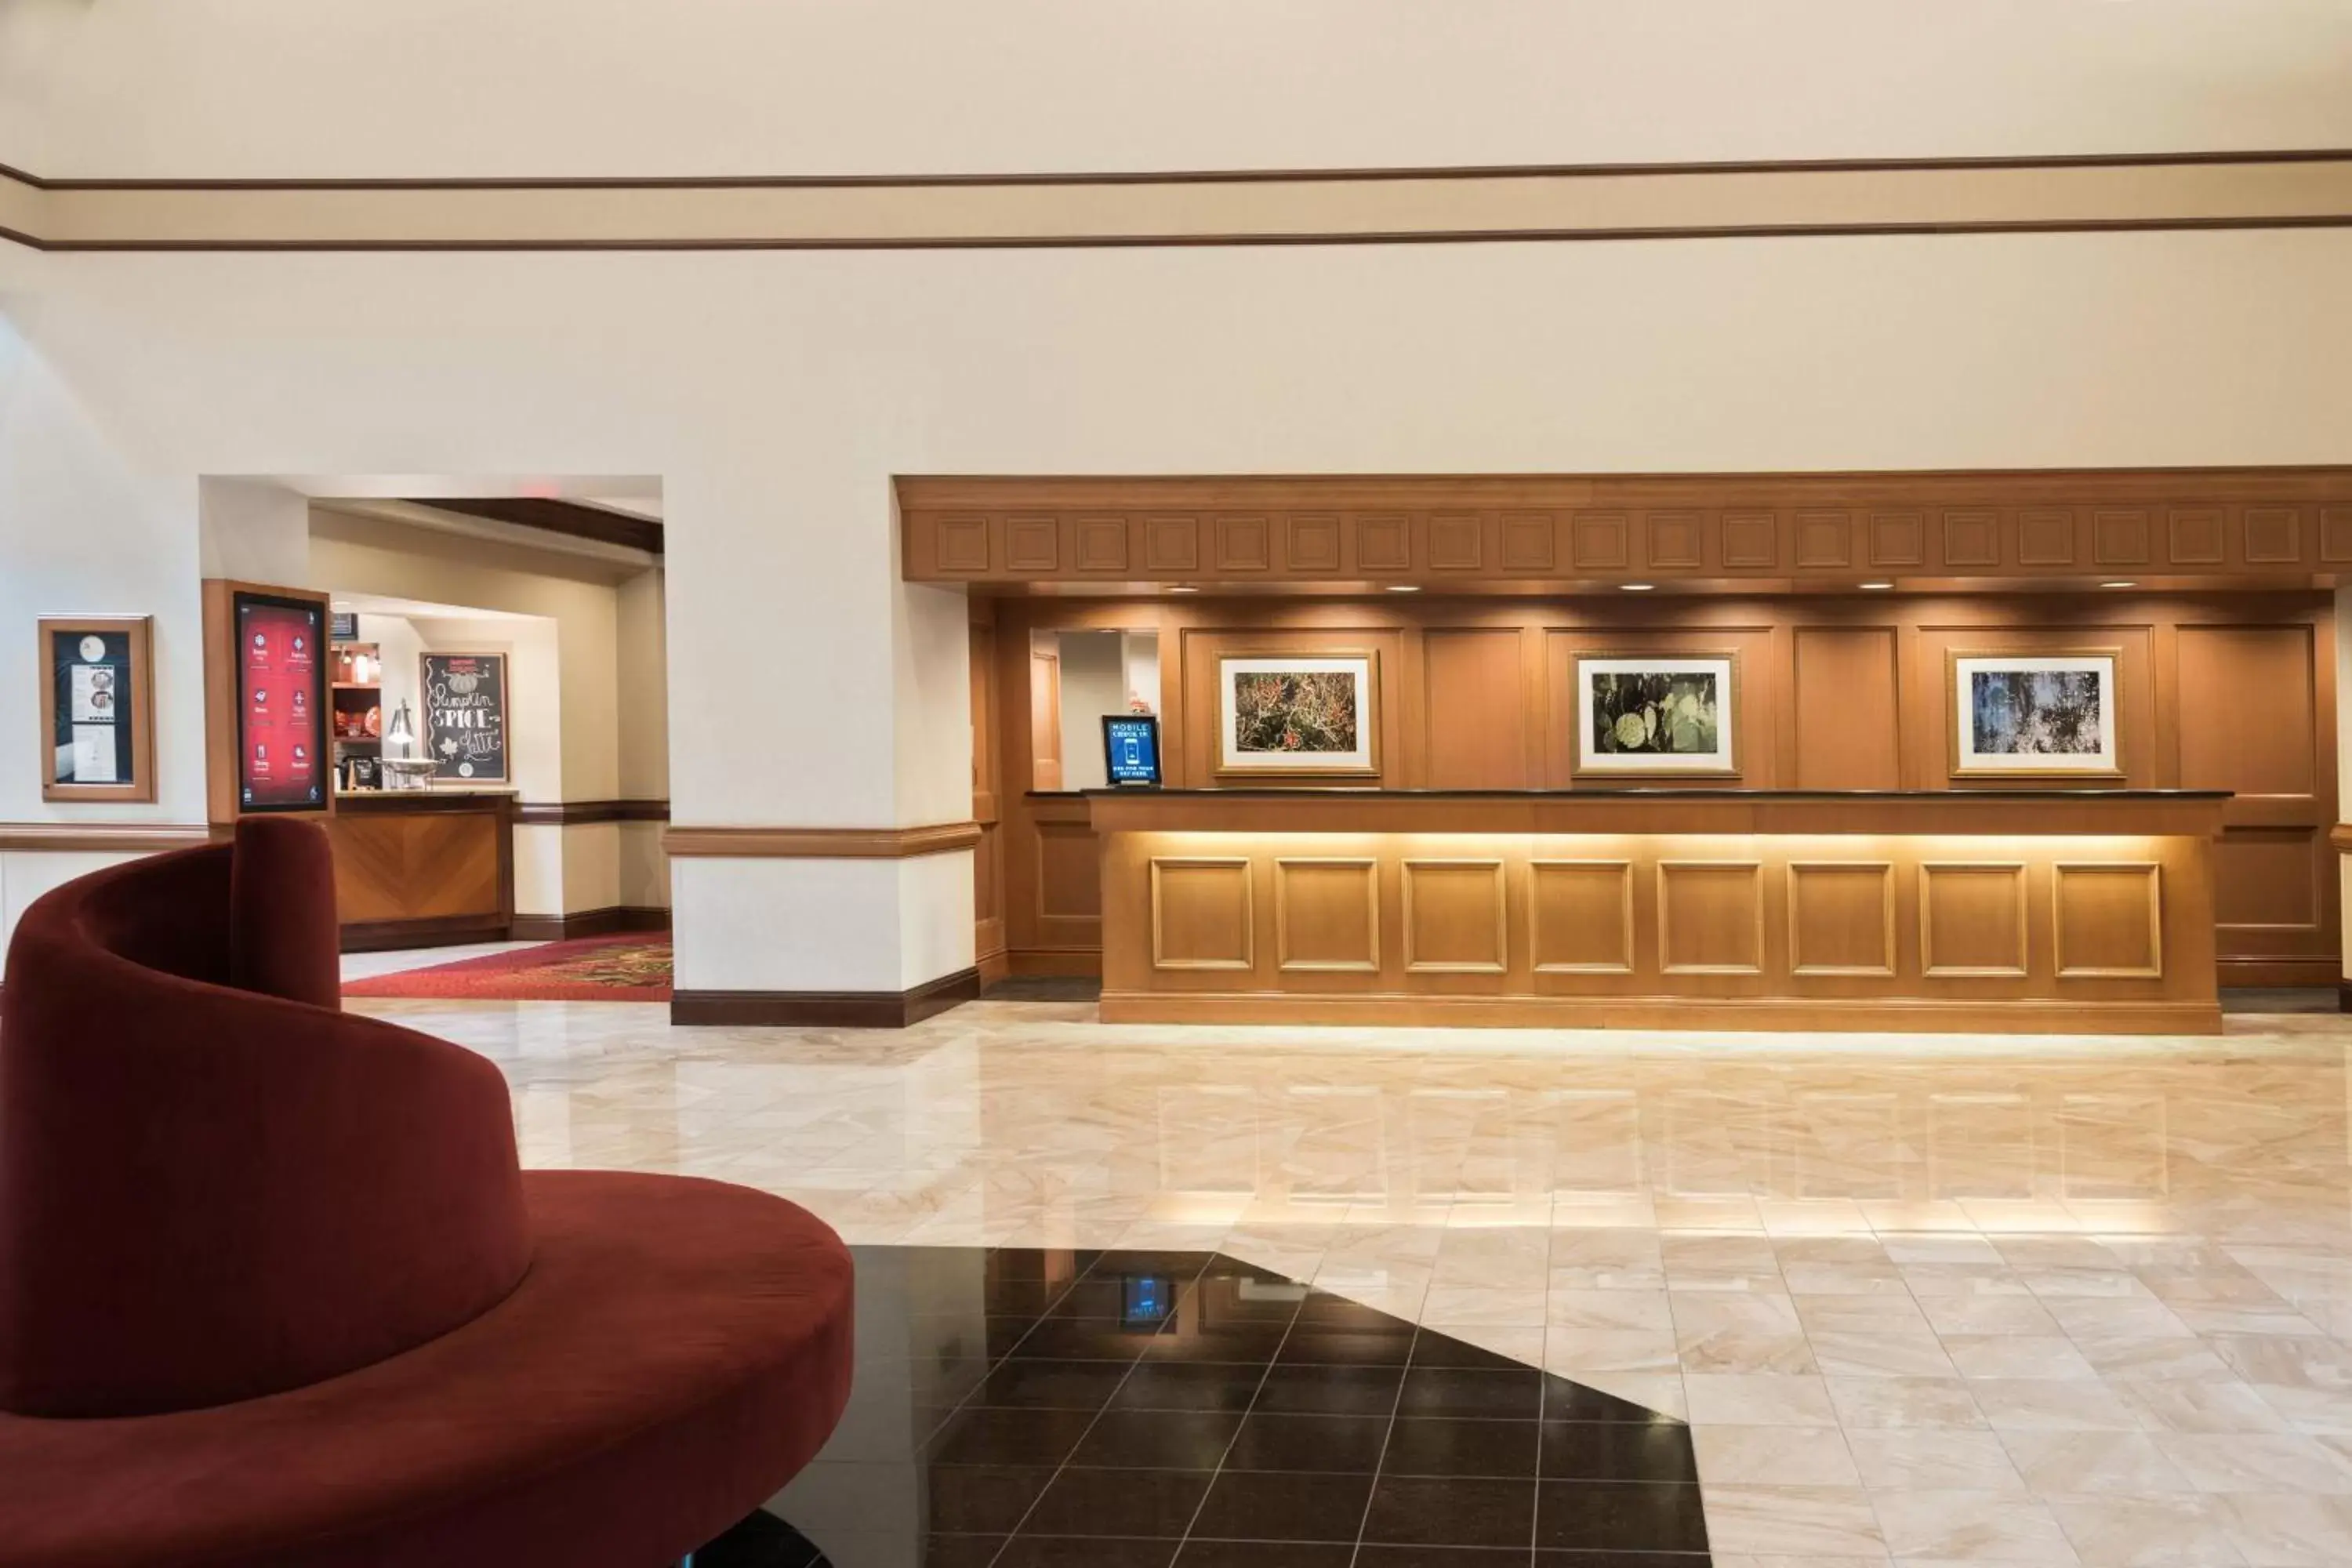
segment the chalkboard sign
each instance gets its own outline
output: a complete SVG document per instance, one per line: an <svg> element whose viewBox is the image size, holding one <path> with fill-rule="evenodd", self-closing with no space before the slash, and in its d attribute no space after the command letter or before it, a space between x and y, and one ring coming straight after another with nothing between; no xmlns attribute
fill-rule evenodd
<svg viewBox="0 0 2352 1568"><path fill-rule="evenodd" d="M507 659L504 654L462 654L429 652L423 654L424 754L435 762L434 782L509 783Z"/></svg>
<svg viewBox="0 0 2352 1568"><path fill-rule="evenodd" d="M42 798L54 801L100 800L151 802L156 798L152 737L151 623L148 617L47 617L40 619L43 731L46 739Z"/></svg>

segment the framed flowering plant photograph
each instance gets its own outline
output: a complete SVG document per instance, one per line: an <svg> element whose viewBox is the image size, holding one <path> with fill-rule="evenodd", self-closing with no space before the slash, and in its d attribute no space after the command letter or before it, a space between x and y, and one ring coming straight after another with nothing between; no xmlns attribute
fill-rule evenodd
<svg viewBox="0 0 2352 1568"><path fill-rule="evenodd" d="M1579 746L1574 772L1580 775L1656 776L1738 776L1734 749L1738 661L1735 653L1680 657L1582 655L1576 659Z"/></svg>
<svg viewBox="0 0 2352 1568"><path fill-rule="evenodd" d="M1370 775L1378 773L1376 660L1369 651L1304 656L1223 656L1219 660L1221 773Z"/></svg>

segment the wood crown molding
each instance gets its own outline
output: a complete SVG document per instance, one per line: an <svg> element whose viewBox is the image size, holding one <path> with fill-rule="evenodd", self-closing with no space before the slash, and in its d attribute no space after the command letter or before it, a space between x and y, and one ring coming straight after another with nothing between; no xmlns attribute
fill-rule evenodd
<svg viewBox="0 0 2352 1568"><path fill-rule="evenodd" d="M1522 241L2326 226L2352 226L2352 150L2024 157L971 174L464 179L56 179L0 171L0 231L34 247L55 250L954 248Z"/></svg>
<svg viewBox="0 0 2352 1568"><path fill-rule="evenodd" d="M662 837L663 850L673 858L908 858L967 849L979 843L983 830L979 823L970 821L898 828L829 828L672 826Z"/></svg>
<svg viewBox="0 0 2352 1568"><path fill-rule="evenodd" d="M518 804L514 820L520 826L575 826L604 823L634 822L668 822L670 804L666 800L616 799L611 800Z"/></svg>
<svg viewBox="0 0 2352 1568"><path fill-rule="evenodd" d="M2352 566L2352 467L1684 474L1022 477L903 476L895 481L902 517L902 569L908 581L1102 588L1170 584L1364 589L1370 584L1517 583L1553 587L1580 580L1849 584L1872 579L1929 586L2128 579L2144 586L2182 589L2326 585Z"/></svg>
<svg viewBox="0 0 2352 1568"><path fill-rule="evenodd" d="M0 851L146 854L199 847L215 840L215 829L203 825L96 822L85 823L0 823Z"/></svg>

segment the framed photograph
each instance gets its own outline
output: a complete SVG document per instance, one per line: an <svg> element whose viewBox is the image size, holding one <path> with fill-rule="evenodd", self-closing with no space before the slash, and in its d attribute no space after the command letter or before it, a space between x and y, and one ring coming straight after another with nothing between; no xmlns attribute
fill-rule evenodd
<svg viewBox="0 0 2352 1568"><path fill-rule="evenodd" d="M2122 774L2117 731L2117 648L2100 648L2050 655L1952 651L1949 656L1949 697L1953 723L1951 773L1954 777L2118 777Z"/></svg>
<svg viewBox="0 0 2352 1568"><path fill-rule="evenodd" d="M1738 693L1738 656L1728 652L1687 656L1580 655L1573 663L1580 732L1574 773L1584 776L1738 776L1734 743Z"/></svg>
<svg viewBox="0 0 2352 1568"><path fill-rule="evenodd" d="M38 619L44 801L153 802L157 797L153 735L152 618L142 616L56 616Z"/></svg>
<svg viewBox="0 0 2352 1568"><path fill-rule="evenodd" d="M1376 658L1370 651L1301 656L1223 656L1219 658L1221 742L1219 773L1265 773L1371 776L1378 773Z"/></svg>
<svg viewBox="0 0 2352 1568"><path fill-rule="evenodd" d="M434 784L505 784L510 782L508 664L505 653L425 652L420 655L424 713L423 754L435 763Z"/></svg>

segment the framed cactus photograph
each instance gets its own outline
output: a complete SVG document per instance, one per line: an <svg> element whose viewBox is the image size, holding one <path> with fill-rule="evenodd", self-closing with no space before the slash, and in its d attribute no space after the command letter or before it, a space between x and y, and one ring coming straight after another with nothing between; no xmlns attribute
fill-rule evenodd
<svg viewBox="0 0 2352 1568"><path fill-rule="evenodd" d="M1578 702L1579 748L1574 772L1580 775L1659 776L1738 776L1734 744L1738 656L1724 653L1678 657L1580 655L1574 663Z"/></svg>

